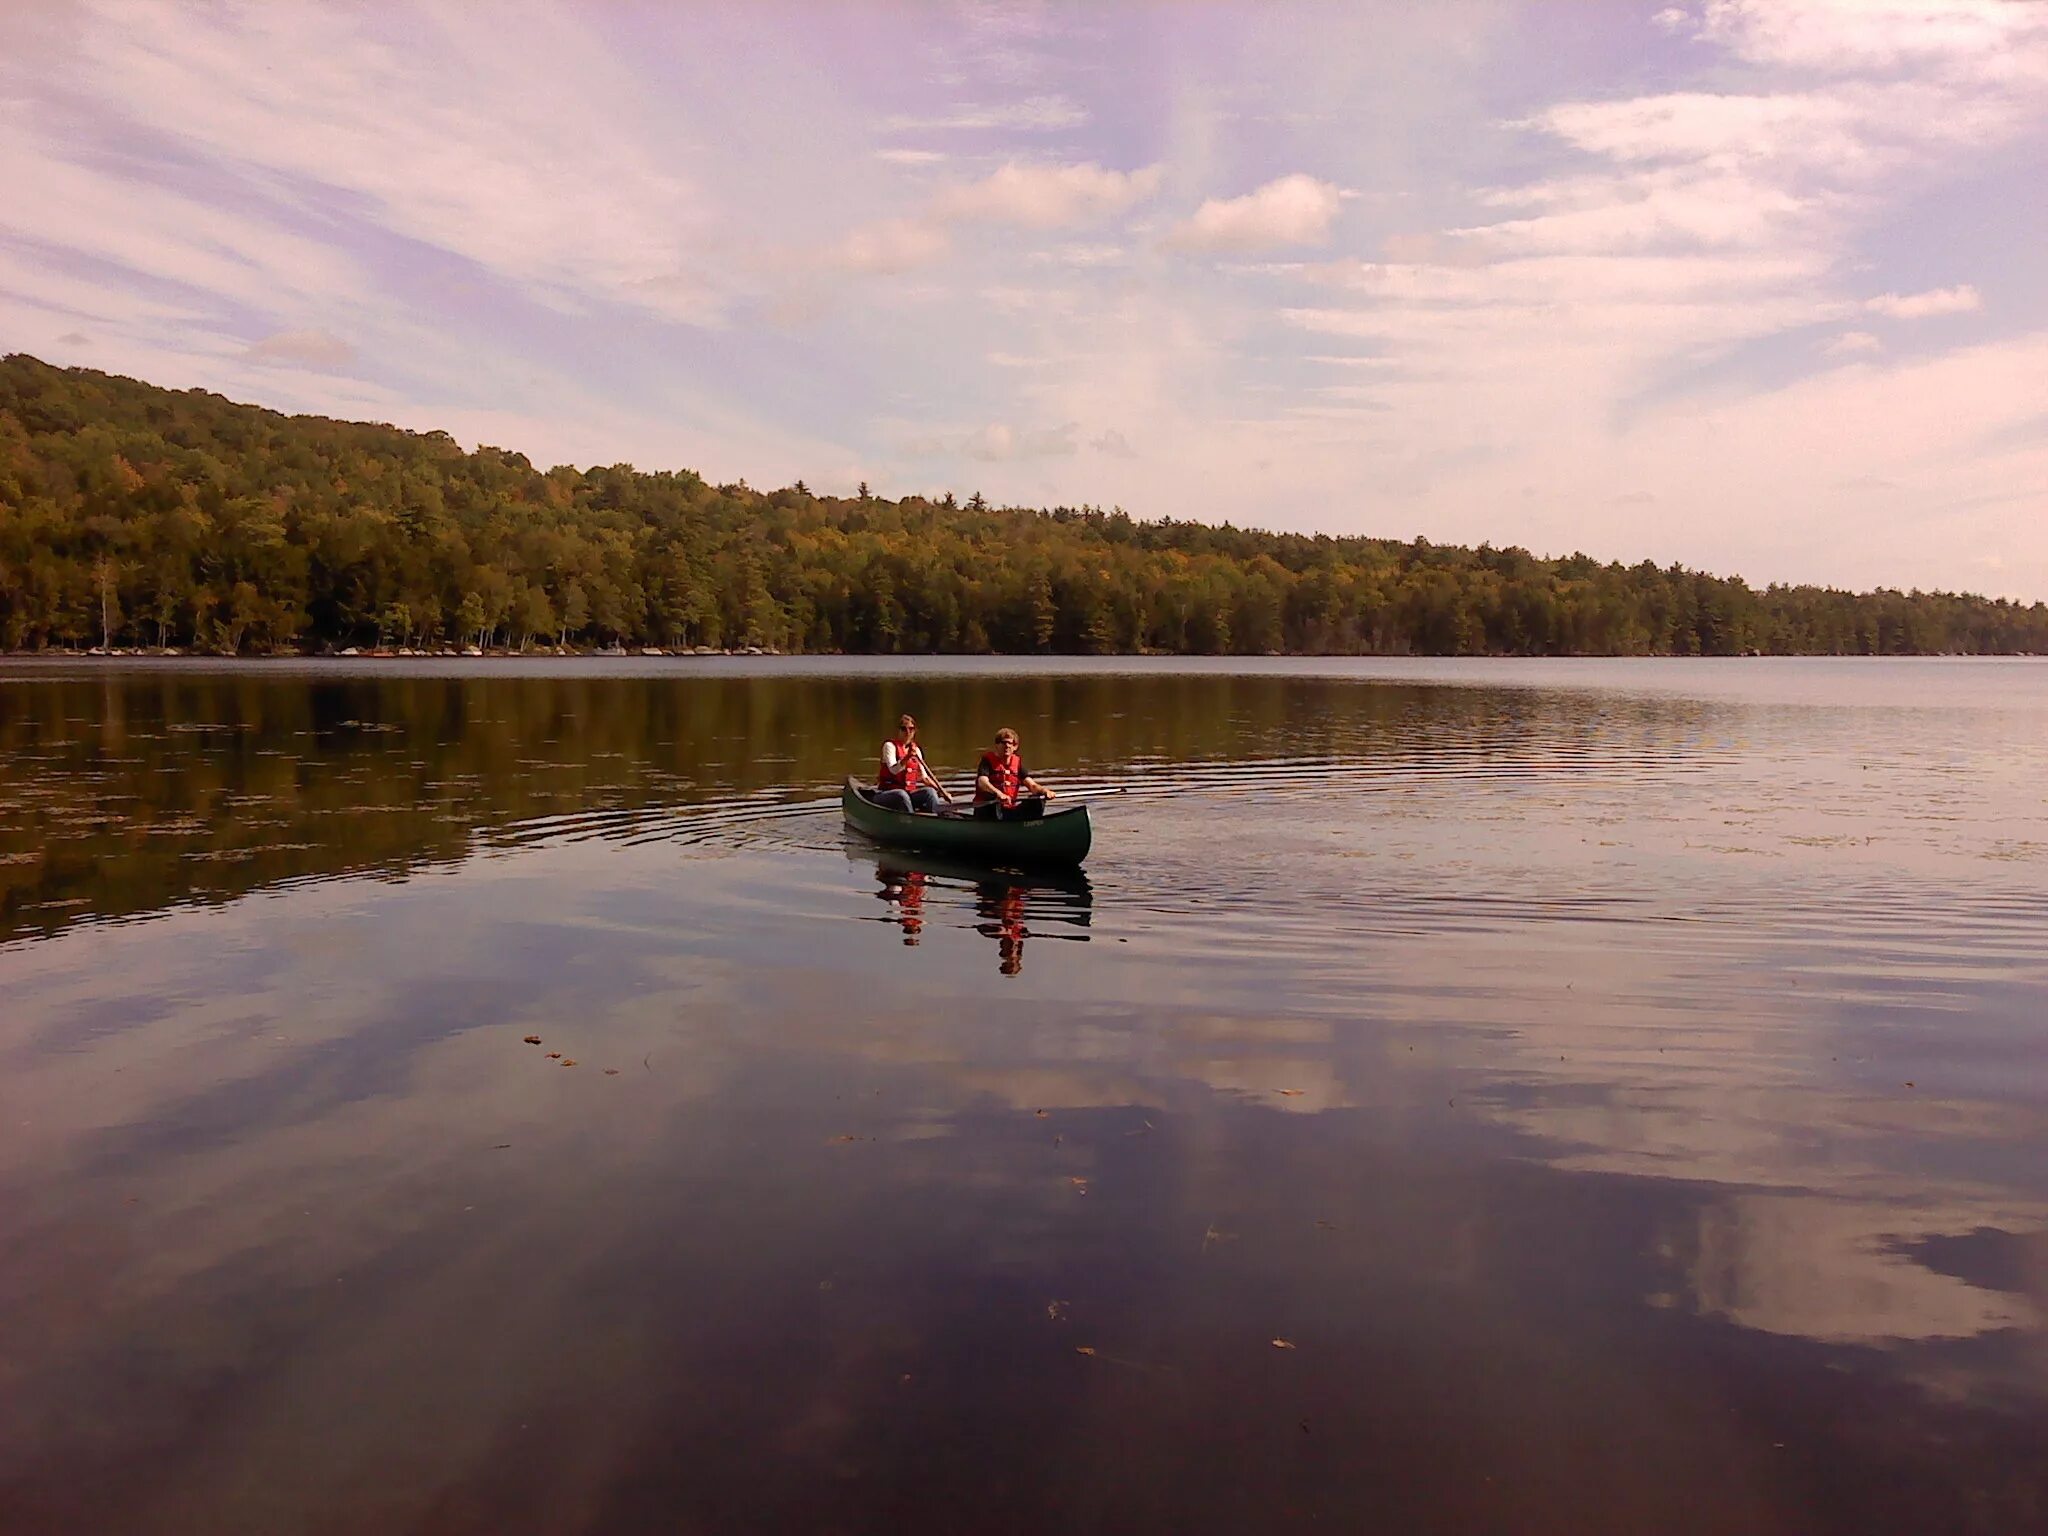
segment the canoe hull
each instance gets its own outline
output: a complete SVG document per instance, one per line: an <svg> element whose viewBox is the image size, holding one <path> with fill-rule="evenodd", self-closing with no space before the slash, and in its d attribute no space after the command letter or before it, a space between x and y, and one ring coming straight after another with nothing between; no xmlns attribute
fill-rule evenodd
<svg viewBox="0 0 2048 1536"><path fill-rule="evenodd" d="M1092 845L1092 824L1086 803L1058 809L1032 820L997 821L905 813L879 807L866 798L857 782L849 778L842 790L842 807L845 824L884 846L930 851L977 863L1032 868L1071 868L1081 865Z"/></svg>

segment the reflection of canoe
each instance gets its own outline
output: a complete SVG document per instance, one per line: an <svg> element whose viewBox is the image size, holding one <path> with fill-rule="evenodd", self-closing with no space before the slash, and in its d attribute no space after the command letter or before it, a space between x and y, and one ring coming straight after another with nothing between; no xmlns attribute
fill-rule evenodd
<svg viewBox="0 0 2048 1536"><path fill-rule="evenodd" d="M842 808L846 824L882 844L928 850L978 862L1002 865L1041 867L1077 867L1086 857L1092 842L1092 827L1086 803L1060 808L1028 820L987 820L965 816L945 816L898 812L875 805L869 790L849 777L842 791Z"/></svg>
<svg viewBox="0 0 2048 1536"><path fill-rule="evenodd" d="M979 902L994 903L1014 894L1023 899L1032 922L1052 922L1084 927L1090 926L1094 891L1086 874L1079 869L1038 866L1028 871L1006 870L984 863L912 850L886 850L867 856L872 859L877 877L887 883L921 875L971 893Z"/></svg>

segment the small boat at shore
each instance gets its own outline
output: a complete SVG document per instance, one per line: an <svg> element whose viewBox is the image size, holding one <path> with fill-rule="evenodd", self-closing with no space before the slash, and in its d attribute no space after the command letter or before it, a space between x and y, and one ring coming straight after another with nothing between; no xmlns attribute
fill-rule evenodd
<svg viewBox="0 0 2048 1536"><path fill-rule="evenodd" d="M1028 817L993 819L964 814L898 812L875 803L873 790L849 776L841 793L845 824L886 846L926 850L984 864L1047 868L1080 866L1093 844L1089 806L1081 802Z"/></svg>

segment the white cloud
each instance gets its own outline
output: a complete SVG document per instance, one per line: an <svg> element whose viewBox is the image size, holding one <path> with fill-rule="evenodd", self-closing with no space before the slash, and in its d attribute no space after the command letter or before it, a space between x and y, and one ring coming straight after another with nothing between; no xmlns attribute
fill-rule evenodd
<svg viewBox="0 0 2048 1536"><path fill-rule="evenodd" d="M950 188L934 197L933 216L945 220L992 222L1037 230L1059 229L1114 216L1155 195L1163 172L1157 165L1126 173L1093 164L1027 164L1010 162L979 181Z"/></svg>
<svg viewBox="0 0 2048 1536"><path fill-rule="evenodd" d="M224 0L195 11L70 0L64 8L0 7L0 332L58 356L86 333L95 363L286 405L455 427L553 457L624 457L768 483L856 462L877 483L918 452L1002 500L1121 501L1134 509L1683 558L1770 576L1964 581L1964 555L2009 549L2003 581L2048 592L2048 545L2023 508L1916 535L1909 518L2041 480L2039 425L2000 414L2034 379L1995 347L1939 373L1915 371L1961 337L2021 347L2035 298L2015 235L1974 217L1950 232L1947 260L1985 285L1924 295L1912 199L1939 188L1959 204L2030 191L2022 169L2048 123L2048 7L1960 0L1652 0L1622 42L1645 58L1502 54L1529 38L1516 0L1307 9L1277 29L1227 7L1163 52L1144 9L1100 29L1073 10L873 10L858 29L796 23L797 6L656 8L626 29L608 8L360 7ZM1904 486L1890 540L1854 536L1835 481L1868 466ZM251 336L345 337L358 351L345 373L247 353ZM1939 433L1915 438L1905 377L1958 403ZM1928 319L1918 348L1877 349L1914 316L1965 313L1959 294L1995 314L1963 327ZM1482 121L1512 63L1519 125ZM1826 440L1832 479L1813 480L1809 441ZM715 345L652 319L724 329ZM1373 193L1342 219L1346 185Z"/></svg>
<svg viewBox="0 0 2048 1536"><path fill-rule="evenodd" d="M1044 94L1009 103L961 105L947 112L929 116L898 114L888 119L885 126L894 131L934 130L1054 132L1080 128L1088 123L1091 115L1071 98L1060 94Z"/></svg>
<svg viewBox="0 0 2048 1536"><path fill-rule="evenodd" d="M314 239L286 230L257 210L213 207L168 186L140 185L112 169L75 161L64 145L27 117L0 110L0 134L9 143L9 197L0 204L0 229L22 242L60 254L46 265L54 275L76 266L79 257L124 268L138 278L198 293L240 303L254 298L301 308L357 298L367 291L370 281L359 262Z"/></svg>
<svg viewBox="0 0 2048 1536"><path fill-rule="evenodd" d="M2014 50L2048 35L2048 7L2010 0L1709 0L1703 18L1703 35L1752 61L1834 73L1851 73L1928 65L1997 74L2011 66Z"/></svg>
<svg viewBox="0 0 2048 1536"><path fill-rule="evenodd" d="M1055 264L1078 268L1097 268L1119 264L1127 260L1129 254L1124 246L1108 243L1085 244L1072 243L1030 253L1030 259L1036 262Z"/></svg>
<svg viewBox="0 0 2048 1536"><path fill-rule="evenodd" d="M1982 307L1973 287L1859 298L1841 291L1842 276L1861 267L1858 234L1883 207L2043 123L2048 97L2028 102L1997 73L2011 65L1952 38L1941 69L1909 75L1801 72L1786 91L1773 65L1733 90L1558 103L1523 123L1580 160L1481 197L1501 218L1387 242L1393 262L1335 262L1303 270L1332 297L1279 312L1289 326L1370 346L1328 409L1358 413L1317 439L1303 418L1290 462L1296 469L1349 452L1374 464L1377 493L1435 510L1432 537L1498 536L1464 507L1508 497L1516 485L1547 485L1552 506L1526 504L1517 538L1541 548L1583 546L1797 578L1885 580L1883 561L1918 540L1907 505L1848 559L1836 533L1864 509L1839 495L1841 465L1874 465L1898 482L1944 487L1952 512L1953 543L1964 548L2011 529L2008 514L1976 499L2014 483L1973 446L2004 430L2040 361L2039 347L1986 348L1959 358L1875 370L1816 365L1805 383L1726 367L1747 345L1873 314L1904 320ZM1883 350L1873 332L1850 328L1818 348L1819 358L1868 358ZM1937 377L1954 409L1916 418L1909 401ZM1708 519L1681 537L1704 508L1739 505L1751 510L1733 523ZM1718 6L1720 41L1743 19ZM2034 569L2048 576L2048 548L2033 539ZM1909 37L1888 54L1934 44ZM1758 51L1794 45L1758 37ZM1617 499L1615 483L1642 487ZM1944 579L1965 580L1954 560Z"/></svg>
<svg viewBox="0 0 2048 1536"><path fill-rule="evenodd" d="M887 219L856 229L822 255L822 264L851 272L896 275L941 260L952 248L948 230L929 221L914 219Z"/></svg>
<svg viewBox="0 0 2048 1536"><path fill-rule="evenodd" d="M1502 254L1634 252L1781 248L1795 241L1817 210L1808 196L1769 181L1687 167L1665 168L1626 175L1577 178L1519 189L1519 196L1548 207L1532 217L1463 228L1451 233Z"/></svg>
<svg viewBox="0 0 2048 1536"><path fill-rule="evenodd" d="M969 459L992 465L1071 458L1080 451L1080 424L1070 421L1047 427L1022 427L1006 421L992 421L968 431L921 431L899 438L897 453L908 459ZM1108 452L1100 436L1087 444L1092 448ZM1103 435L1121 442L1117 434L1112 432Z"/></svg>
<svg viewBox="0 0 2048 1536"><path fill-rule="evenodd" d="M686 230L707 222L701 195L632 119L631 72L568 17L527 10L485 26L461 25L460 13L418 12L401 41L384 41L355 9L280 4L171 11L149 4L106 3L87 8L83 48L93 59L91 86L112 112L160 133L223 172L287 196L297 183L347 198L390 233L468 258L559 306L599 297L659 307L659 290L641 286L687 265ZM563 111L562 93L567 82L611 108L603 112Z"/></svg>
<svg viewBox="0 0 2048 1536"><path fill-rule="evenodd" d="M1309 275L1324 286L1381 299L1415 303L1455 305L1518 304L1556 306L1593 298L1607 304L1745 300L1825 276L1831 264L1823 257L1796 252L1701 251L1695 254L1535 254L1464 266L1405 263L1335 262L1315 267Z"/></svg>
<svg viewBox="0 0 2048 1536"><path fill-rule="evenodd" d="M859 227L827 249L817 258L822 266L848 272L879 274L901 273L941 261L953 252L952 226L983 223L1043 232L1110 219L1155 193L1163 173L1157 165L1123 173L1094 164L1032 164L1011 162L982 178L940 190L915 215L879 220ZM1092 265L1117 247L1065 247L1071 265Z"/></svg>
<svg viewBox="0 0 2048 1536"><path fill-rule="evenodd" d="M1326 243L1343 195L1338 187L1300 172L1270 182L1239 198L1207 200L1167 238L1169 247L1192 251L1228 251L1241 252Z"/></svg>
<svg viewBox="0 0 2048 1536"><path fill-rule="evenodd" d="M270 365L302 367L325 371L345 369L356 360L356 349L349 343L327 331L315 328L279 332L266 337L248 347L243 355L249 361Z"/></svg>
<svg viewBox="0 0 2048 1536"><path fill-rule="evenodd" d="M1893 319L1912 320L1980 311L1984 305L1976 287L1966 284L1949 288L1932 290L1910 295L1888 293L1867 300L1866 309Z"/></svg>
<svg viewBox="0 0 2048 1536"><path fill-rule="evenodd" d="M1867 157L1873 151L1854 131L1863 124L1863 109L1855 102L1824 93L1750 94L1677 92L1612 101L1583 101L1556 105L1521 126L1539 127L1576 148L1623 162L1771 159L1793 154L1805 162L1820 159L1835 163Z"/></svg>
<svg viewBox="0 0 2048 1536"><path fill-rule="evenodd" d="M992 423L969 435L960 448L968 457L986 461L999 461L1067 457L1077 452L1078 425L1070 422L1054 427L1023 431L1005 423Z"/></svg>

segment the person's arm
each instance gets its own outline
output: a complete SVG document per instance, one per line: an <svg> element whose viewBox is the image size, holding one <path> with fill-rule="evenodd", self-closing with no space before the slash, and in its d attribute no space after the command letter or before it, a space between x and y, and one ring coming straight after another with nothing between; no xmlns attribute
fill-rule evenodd
<svg viewBox="0 0 2048 1536"><path fill-rule="evenodd" d="M893 771L897 766L897 755L894 740L884 740L881 751L881 761L885 771Z"/></svg>
<svg viewBox="0 0 2048 1536"><path fill-rule="evenodd" d="M1022 775L1020 779L1020 788L1032 794L1049 799L1054 797L1053 791L1041 785L1034 779L1027 775Z"/></svg>
<svg viewBox="0 0 2048 1536"><path fill-rule="evenodd" d="M975 789L978 794L985 794L1000 803L1002 799L1002 795L988 775L984 768L978 766L975 782Z"/></svg>
<svg viewBox="0 0 2048 1536"><path fill-rule="evenodd" d="M912 747L919 763L924 769L926 778L944 801L950 803L953 799L951 792L936 773L931 769L922 751L921 745Z"/></svg>

